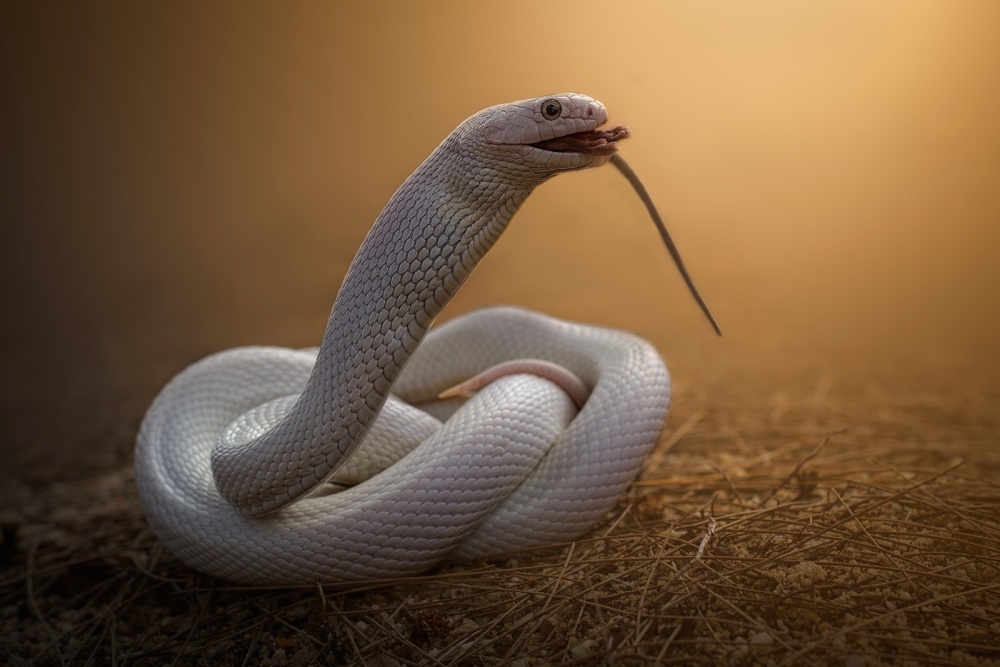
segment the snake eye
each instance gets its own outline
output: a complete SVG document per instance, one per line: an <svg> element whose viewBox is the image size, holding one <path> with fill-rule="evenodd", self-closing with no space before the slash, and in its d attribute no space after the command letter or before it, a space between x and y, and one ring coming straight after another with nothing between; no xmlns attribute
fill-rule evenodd
<svg viewBox="0 0 1000 667"><path fill-rule="evenodd" d="M560 117L562 106L556 99L550 99L543 102L541 106L541 113L544 118L548 120L554 120Z"/></svg>

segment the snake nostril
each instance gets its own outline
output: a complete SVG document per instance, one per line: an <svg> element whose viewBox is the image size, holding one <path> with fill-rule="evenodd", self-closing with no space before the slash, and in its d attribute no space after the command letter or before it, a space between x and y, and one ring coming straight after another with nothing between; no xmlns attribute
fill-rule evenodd
<svg viewBox="0 0 1000 667"><path fill-rule="evenodd" d="M592 108L588 108L588 116L593 116L594 112L593 108L591 107Z"/></svg>

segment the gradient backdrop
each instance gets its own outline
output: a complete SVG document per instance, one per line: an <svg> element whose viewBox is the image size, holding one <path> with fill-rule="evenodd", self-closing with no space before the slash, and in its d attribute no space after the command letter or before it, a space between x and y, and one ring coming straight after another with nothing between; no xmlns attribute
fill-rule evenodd
<svg viewBox="0 0 1000 667"><path fill-rule="evenodd" d="M241 344L316 345L338 285L359 242L394 189L458 123L485 105L572 90L595 96L636 133L622 151L650 187L726 335L716 340L684 289L638 199L611 168L560 177L537 191L443 318L497 302L519 304L564 317L628 328L654 340L674 369L678 391L774 392L795 375L862 387L868 379L901 372L934 387L936 374L978 387L996 387L1000 317L1000 3L988 0L545 3L506 0L502 3L431 2L341 3L9 3L0 11L2 64L3 264L2 474L71 474L128 460L135 426L156 390L176 371L206 353Z"/></svg>

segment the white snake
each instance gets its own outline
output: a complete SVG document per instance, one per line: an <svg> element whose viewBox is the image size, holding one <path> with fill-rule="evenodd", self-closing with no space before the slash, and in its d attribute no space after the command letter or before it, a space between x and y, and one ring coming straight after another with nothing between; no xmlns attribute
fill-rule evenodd
<svg viewBox="0 0 1000 667"><path fill-rule="evenodd" d="M463 122L398 189L376 221L343 280L320 348L309 351L254 346L214 354L184 370L161 391L142 422L135 453L138 492L148 520L163 543L184 562L204 572L239 583L289 585L389 577L418 573L445 559L471 558L575 539L601 519L632 480L658 439L670 401L670 375L656 350L646 341L622 332L568 323L516 308L485 309L457 319L424 336L434 319L497 239L533 189L558 173L603 165L616 156L616 141L630 136L627 127L597 130L608 118L603 104L576 93L490 107ZM546 360L570 371L548 378L508 367L467 401L436 398L442 391L504 361L524 358ZM565 390L575 374L591 392L580 410ZM354 485L336 492L331 480Z"/></svg>

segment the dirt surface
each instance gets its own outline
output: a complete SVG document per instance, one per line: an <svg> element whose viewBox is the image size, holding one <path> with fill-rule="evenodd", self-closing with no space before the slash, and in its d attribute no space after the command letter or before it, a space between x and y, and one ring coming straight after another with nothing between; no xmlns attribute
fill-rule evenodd
<svg viewBox="0 0 1000 667"><path fill-rule="evenodd" d="M443 566L423 577L347 587L277 590L240 588L194 573L166 552L150 532L137 505L132 471L125 465L85 480L40 486L10 485L5 490L0 609L1 659L12 665L107 664L383 665L712 664L757 665L1000 665L1000 418L995 394L979 389L868 381L865 388L839 392L824 380L811 385L792 381L779 393L679 394L663 441L633 489L586 540L490 562Z"/></svg>

